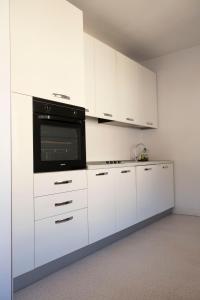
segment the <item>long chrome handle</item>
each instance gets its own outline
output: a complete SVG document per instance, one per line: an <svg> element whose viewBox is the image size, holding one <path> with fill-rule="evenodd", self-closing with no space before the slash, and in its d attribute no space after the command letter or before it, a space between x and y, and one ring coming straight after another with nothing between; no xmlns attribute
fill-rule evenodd
<svg viewBox="0 0 200 300"><path fill-rule="evenodd" d="M152 168L146 168L143 170L148 171L152 170Z"/></svg>
<svg viewBox="0 0 200 300"><path fill-rule="evenodd" d="M72 199L71 201L70 199L69 201L57 203L55 203L55 207L66 205L73 203Z"/></svg>
<svg viewBox="0 0 200 300"><path fill-rule="evenodd" d="M103 115L109 117L113 117L113 115L108 113L103 113Z"/></svg>
<svg viewBox="0 0 200 300"><path fill-rule="evenodd" d="M132 118L126 118L127 121L134 121L134 119Z"/></svg>
<svg viewBox="0 0 200 300"><path fill-rule="evenodd" d="M67 95L56 93L51 94L56 97L68 100L72 99Z"/></svg>
<svg viewBox="0 0 200 300"><path fill-rule="evenodd" d="M146 122L146 124L152 126L154 124L151 122Z"/></svg>
<svg viewBox="0 0 200 300"><path fill-rule="evenodd" d="M56 224L64 223L72 220L73 218L73 216L72 216L70 217L69 217L65 219L60 220L56 220L55 223Z"/></svg>
<svg viewBox="0 0 200 300"><path fill-rule="evenodd" d="M132 171L130 170L125 170L121 171L122 174L126 173L130 173Z"/></svg>
<svg viewBox="0 0 200 300"><path fill-rule="evenodd" d="M108 172L104 172L100 173L97 173L96 176L99 176L108 175Z"/></svg>
<svg viewBox="0 0 200 300"><path fill-rule="evenodd" d="M58 181L54 182L55 185L59 185L72 183L72 180L67 180L65 181Z"/></svg>

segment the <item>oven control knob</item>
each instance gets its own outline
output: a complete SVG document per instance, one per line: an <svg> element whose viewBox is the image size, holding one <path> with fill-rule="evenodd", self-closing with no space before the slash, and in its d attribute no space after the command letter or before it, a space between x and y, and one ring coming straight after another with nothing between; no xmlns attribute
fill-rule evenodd
<svg viewBox="0 0 200 300"><path fill-rule="evenodd" d="M51 110L51 106L50 105L46 105L45 104L44 109L46 112L50 112Z"/></svg>

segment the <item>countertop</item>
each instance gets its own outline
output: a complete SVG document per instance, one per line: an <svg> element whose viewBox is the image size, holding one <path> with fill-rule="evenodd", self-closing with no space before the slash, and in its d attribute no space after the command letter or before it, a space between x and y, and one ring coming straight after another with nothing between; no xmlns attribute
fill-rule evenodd
<svg viewBox="0 0 200 300"><path fill-rule="evenodd" d="M173 161L169 160L152 160L143 162L139 161L129 160L121 160L123 161L119 161L119 163L106 163L106 161L99 161L87 162L87 169L99 169L112 168L127 167L142 166L149 165L164 164L173 163Z"/></svg>

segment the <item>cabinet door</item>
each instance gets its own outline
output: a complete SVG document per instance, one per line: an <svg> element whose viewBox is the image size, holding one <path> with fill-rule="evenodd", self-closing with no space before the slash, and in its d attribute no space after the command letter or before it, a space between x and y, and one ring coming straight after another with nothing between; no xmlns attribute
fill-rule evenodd
<svg viewBox="0 0 200 300"><path fill-rule="evenodd" d="M33 269L34 269L34 212L33 189L33 141L32 134L33 130L32 126L32 101L31 97L13 94L12 97L12 228L13 250L13 276L16 277Z"/></svg>
<svg viewBox="0 0 200 300"><path fill-rule="evenodd" d="M171 208L174 207L174 182L173 169L173 165L172 163L168 163L166 164L161 164L160 163L158 172L159 172L158 176L159 184L159 197L158 201L159 201L158 205L159 211L157 212L161 212Z"/></svg>
<svg viewBox="0 0 200 300"><path fill-rule="evenodd" d="M147 127L157 128L157 101L156 80L156 74L153 72L142 66L138 64L138 95L139 117L139 124Z"/></svg>
<svg viewBox="0 0 200 300"><path fill-rule="evenodd" d="M96 112L98 117L108 119L116 119L115 109L116 105L116 51L108 46L97 40L95 40L95 89L96 97L95 95L96 101Z"/></svg>
<svg viewBox="0 0 200 300"><path fill-rule="evenodd" d="M37 221L36 220L35 227L35 267L42 265L56 259L88 245L88 234L87 213L87 209L83 209L75 211L62 215Z"/></svg>
<svg viewBox="0 0 200 300"><path fill-rule="evenodd" d="M88 170L88 209L89 231L89 242L92 243L104 238L112 234L116 231L116 217L115 210L114 187L114 182L115 174L112 169L100 169L96 170Z"/></svg>
<svg viewBox="0 0 200 300"><path fill-rule="evenodd" d="M37 0L33 1L19 0L11 0L11 41L12 79L12 91L24 94L66 103L74 105L84 106L83 79L83 19L82 12L71 4L64 0Z"/></svg>
<svg viewBox="0 0 200 300"><path fill-rule="evenodd" d="M149 218L157 213L158 213L158 194L159 196L158 188L159 184L158 179L158 166L156 165L150 165L146 166L140 166L136 167L136 173L137 195L137 215L138 221L141 221Z"/></svg>
<svg viewBox="0 0 200 300"><path fill-rule="evenodd" d="M130 168L126 167L128 168L116 168L116 175L115 188L116 210L116 218L117 230L119 231L131 226L135 224L137 220L136 219L136 183L135 168Z"/></svg>
<svg viewBox="0 0 200 300"><path fill-rule="evenodd" d="M138 82L137 84L138 78L138 64L132 60L118 52L117 53L117 102L117 118L123 122L133 124L138 124L139 121L138 116Z"/></svg>
<svg viewBox="0 0 200 300"><path fill-rule="evenodd" d="M95 73L94 54L94 38L85 33L84 36L84 48L85 68L85 81L84 79L85 85L85 101L86 115L95 117Z"/></svg>

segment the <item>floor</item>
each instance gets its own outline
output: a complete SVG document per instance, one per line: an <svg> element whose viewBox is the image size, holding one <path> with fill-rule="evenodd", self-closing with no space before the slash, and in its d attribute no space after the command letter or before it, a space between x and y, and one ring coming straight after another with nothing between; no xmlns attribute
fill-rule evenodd
<svg viewBox="0 0 200 300"><path fill-rule="evenodd" d="M200 217L185 216L177 215L170 215L155 223L85 258L15 294L14 300L112 300L200 300Z"/></svg>

